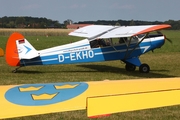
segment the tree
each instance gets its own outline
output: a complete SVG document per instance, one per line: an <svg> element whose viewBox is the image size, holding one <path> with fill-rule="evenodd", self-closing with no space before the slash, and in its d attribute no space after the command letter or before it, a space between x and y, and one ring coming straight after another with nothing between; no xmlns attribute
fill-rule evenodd
<svg viewBox="0 0 180 120"><path fill-rule="evenodd" d="M24 27L25 21L24 17L17 17L16 22L17 27L24 28L25 26Z"/></svg>
<svg viewBox="0 0 180 120"><path fill-rule="evenodd" d="M121 26L119 22L116 22L115 26Z"/></svg>
<svg viewBox="0 0 180 120"><path fill-rule="evenodd" d="M129 25L131 26L135 25L135 23L133 19L131 20Z"/></svg>
<svg viewBox="0 0 180 120"><path fill-rule="evenodd" d="M64 26L66 27L68 25L73 24L73 21L70 19L68 19L64 21Z"/></svg>
<svg viewBox="0 0 180 120"><path fill-rule="evenodd" d="M61 26L61 24L57 21L55 21L54 25L56 28L60 28Z"/></svg>
<svg viewBox="0 0 180 120"><path fill-rule="evenodd" d="M40 28L46 28L47 26L45 22L41 22L40 24Z"/></svg>
<svg viewBox="0 0 180 120"><path fill-rule="evenodd" d="M13 21L11 21L7 24L5 25L9 28L15 28L15 22Z"/></svg>

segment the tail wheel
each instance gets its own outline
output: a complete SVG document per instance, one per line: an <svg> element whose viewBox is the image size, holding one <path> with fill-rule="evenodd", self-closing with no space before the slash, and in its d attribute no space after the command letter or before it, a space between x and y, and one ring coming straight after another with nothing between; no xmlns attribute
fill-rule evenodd
<svg viewBox="0 0 180 120"><path fill-rule="evenodd" d="M149 65L145 64L141 64L139 68L139 71L142 73L149 73L150 69Z"/></svg>
<svg viewBox="0 0 180 120"><path fill-rule="evenodd" d="M125 67L126 70L129 71L135 71L136 67L135 65L131 64L126 64Z"/></svg>

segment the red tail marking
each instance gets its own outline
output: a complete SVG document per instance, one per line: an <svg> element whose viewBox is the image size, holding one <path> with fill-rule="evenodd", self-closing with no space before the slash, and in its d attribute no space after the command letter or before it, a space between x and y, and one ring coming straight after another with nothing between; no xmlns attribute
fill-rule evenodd
<svg viewBox="0 0 180 120"><path fill-rule="evenodd" d="M25 40L23 39L18 41L19 43L20 44L25 43Z"/></svg>
<svg viewBox="0 0 180 120"><path fill-rule="evenodd" d="M19 55L18 57L18 52L16 44L16 40L20 40L24 39L24 36L19 33L16 32L12 34L9 38L6 45L6 52L5 56L6 58L6 62L11 66L19 66L20 64Z"/></svg>

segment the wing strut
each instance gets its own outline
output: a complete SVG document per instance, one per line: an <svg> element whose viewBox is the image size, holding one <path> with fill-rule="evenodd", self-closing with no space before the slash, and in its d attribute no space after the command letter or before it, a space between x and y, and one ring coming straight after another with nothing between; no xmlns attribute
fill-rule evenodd
<svg viewBox="0 0 180 120"><path fill-rule="evenodd" d="M139 42L135 45L135 47L130 51L132 52L128 53L131 41L133 37L134 36L131 37L128 43L126 53L124 59L125 60L128 58L137 47L137 45L138 47L140 43L147 37L149 33L146 33L142 38L138 38L137 36Z"/></svg>

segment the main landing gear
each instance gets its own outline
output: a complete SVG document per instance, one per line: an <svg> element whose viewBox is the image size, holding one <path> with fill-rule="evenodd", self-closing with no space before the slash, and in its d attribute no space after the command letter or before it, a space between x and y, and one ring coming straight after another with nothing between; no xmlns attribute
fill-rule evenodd
<svg viewBox="0 0 180 120"><path fill-rule="evenodd" d="M139 68L139 71L142 73L149 73L150 69L149 65L145 64L141 64Z"/></svg>
<svg viewBox="0 0 180 120"><path fill-rule="evenodd" d="M149 73L150 69L149 65L145 64L141 64L139 67L139 71L142 73ZM135 71L136 67L136 66L132 64L126 63L125 68L127 71Z"/></svg>
<svg viewBox="0 0 180 120"><path fill-rule="evenodd" d="M132 64L128 64L128 62L125 66L125 69L128 71L135 71L136 67L136 66Z"/></svg>

